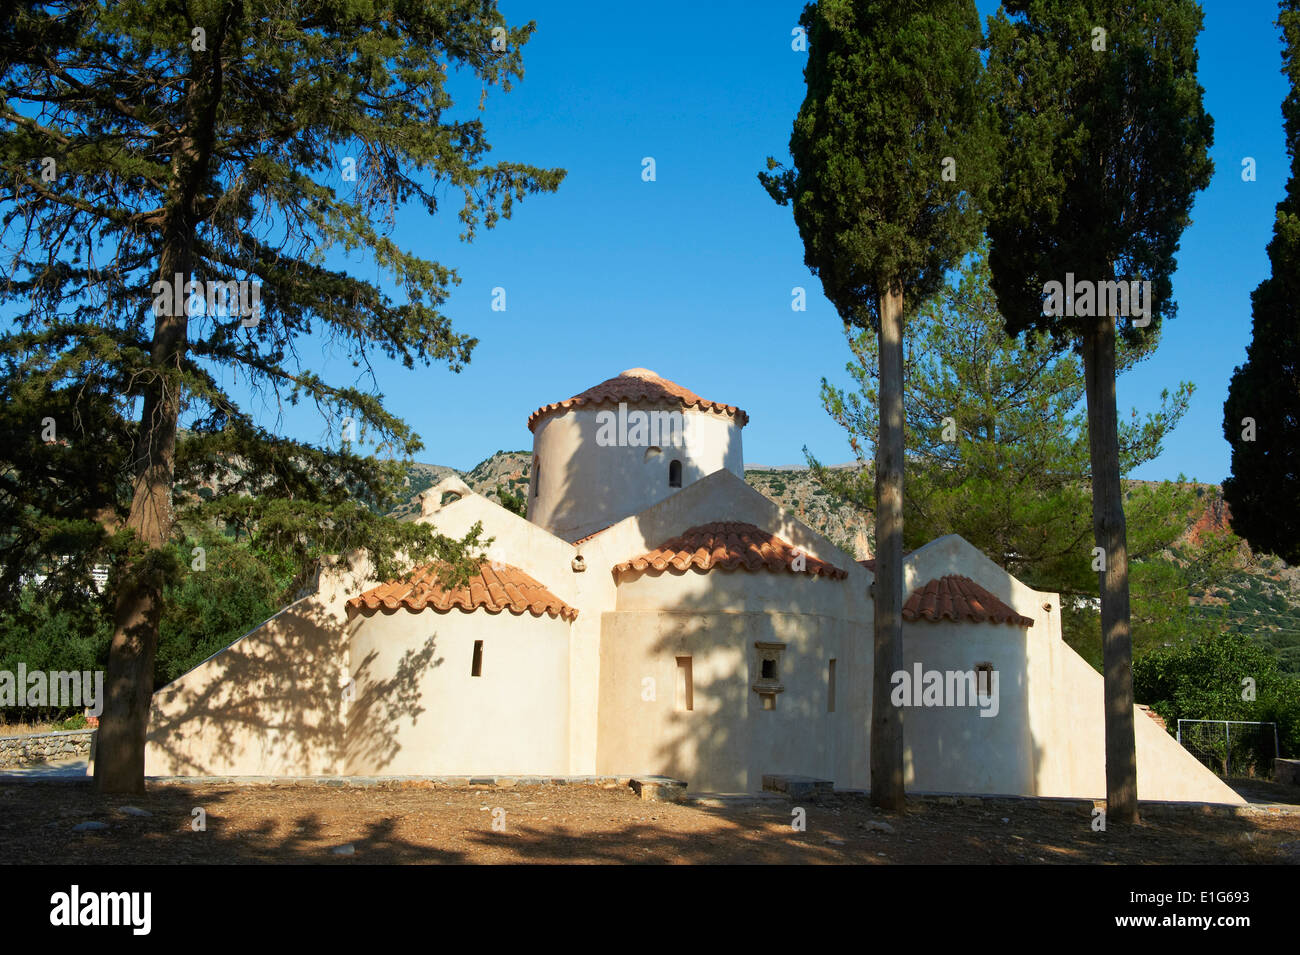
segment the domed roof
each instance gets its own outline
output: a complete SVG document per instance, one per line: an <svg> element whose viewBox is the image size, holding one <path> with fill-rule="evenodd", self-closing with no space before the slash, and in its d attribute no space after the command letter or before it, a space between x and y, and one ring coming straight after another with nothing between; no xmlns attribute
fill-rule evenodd
<svg viewBox="0 0 1300 955"><path fill-rule="evenodd" d="M484 562L465 585L450 590L441 583L432 564L419 567L401 579L383 583L346 602L349 619L359 613L372 614L377 611L392 613L399 609L417 612L430 608L442 614L456 608L467 613L481 608L495 615L505 609L517 617L528 611L535 617L547 615L573 621L578 612L526 573L513 565Z"/></svg>
<svg viewBox="0 0 1300 955"><path fill-rule="evenodd" d="M967 577L959 575L948 575L931 581L912 592L902 611L903 619L910 622L921 620L936 622L943 620L1002 623L1009 623L1024 627L1033 627L1033 619L1018 613L986 589Z"/></svg>
<svg viewBox="0 0 1300 955"><path fill-rule="evenodd" d="M616 565L613 570L617 577L635 571L661 572L670 568L681 571L693 568L700 571L708 571L714 568L800 572L837 579L847 578L847 572L817 558L806 554L783 539L750 523L738 522L714 522L691 528L644 554Z"/></svg>
<svg viewBox="0 0 1300 955"><path fill-rule="evenodd" d="M642 403L650 405L675 405L685 408L694 408L733 417L739 427L743 427L748 421L747 413L737 407L704 399L687 389L644 368L632 368L564 401L546 405L536 410L527 420L530 431L541 418L551 412L589 405L626 403Z"/></svg>

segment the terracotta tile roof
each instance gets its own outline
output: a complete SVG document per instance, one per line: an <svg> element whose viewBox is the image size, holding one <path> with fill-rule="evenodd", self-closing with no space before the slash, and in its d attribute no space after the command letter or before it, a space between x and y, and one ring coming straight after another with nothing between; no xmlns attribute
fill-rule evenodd
<svg viewBox="0 0 1300 955"><path fill-rule="evenodd" d="M1138 709L1145 713L1149 717L1153 720L1163 729L1167 731L1167 725L1164 719L1147 705L1137 704Z"/></svg>
<svg viewBox="0 0 1300 955"><path fill-rule="evenodd" d="M803 570L794 571L793 563L799 552L788 542L751 524L738 522L715 522L691 528L644 555L616 565L614 569L616 576L632 571L696 568L705 571L715 568L782 571L820 575L838 579L847 578L847 572L805 553Z"/></svg>
<svg viewBox="0 0 1300 955"><path fill-rule="evenodd" d="M514 566L498 563L495 568L486 561L467 585L449 590L437 581L432 564L418 568L404 579L381 584L346 602L349 617L359 613L372 613L378 610L390 613L402 608L415 612L430 608L438 612L449 612L453 607L468 613L480 608L495 614L507 609L516 616L528 612L537 617L547 614L553 618L558 616L572 622L578 613L525 572Z"/></svg>
<svg viewBox="0 0 1300 955"><path fill-rule="evenodd" d="M1033 619L1019 614L988 591L967 577L956 575L950 575L930 581L913 592L904 606L902 614L905 621L925 620L932 621L942 620L1007 623L1028 627L1033 625Z"/></svg>
<svg viewBox="0 0 1300 955"><path fill-rule="evenodd" d="M738 426L743 427L748 421L747 413L735 406L707 400L645 368L634 368L624 372L564 401L542 406L529 416L528 425L530 431L542 417L551 412L586 405L628 403L677 404L685 408L697 408L734 417Z"/></svg>
<svg viewBox="0 0 1300 955"><path fill-rule="evenodd" d="M579 545L591 540L605 531L614 526L612 523L600 529L576 540L572 542L575 545Z"/></svg>

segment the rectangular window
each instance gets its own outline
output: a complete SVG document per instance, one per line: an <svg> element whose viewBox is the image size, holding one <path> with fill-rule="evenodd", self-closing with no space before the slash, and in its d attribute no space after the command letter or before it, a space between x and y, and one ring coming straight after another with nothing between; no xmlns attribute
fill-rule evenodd
<svg viewBox="0 0 1300 955"><path fill-rule="evenodd" d="M676 709L680 711L693 711L693 673L692 660L690 656L676 657L677 669L676 692Z"/></svg>
<svg viewBox="0 0 1300 955"><path fill-rule="evenodd" d="M472 671L471 675L474 677L480 677L482 673L483 641L477 639L474 643L472 666Z"/></svg>
<svg viewBox="0 0 1300 955"><path fill-rule="evenodd" d="M975 666L977 686L977 695L986 698L990 697L992 693L992 680L993 664L988 662L980 663Z"/></svg>
<svg viewBox="0 0 1300 955"><path fill-rule="evenodd" d="M832 657L829 661L828 672L828 712L835 712L836 685L836 659Z"/></svg>

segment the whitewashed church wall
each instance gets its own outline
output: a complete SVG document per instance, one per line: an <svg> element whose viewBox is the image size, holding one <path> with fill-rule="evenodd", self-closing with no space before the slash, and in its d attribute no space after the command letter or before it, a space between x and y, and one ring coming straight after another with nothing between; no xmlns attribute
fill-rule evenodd
<svg viewBox="0 0 1300 955"><path fill-rule="evenodd" d="M682 462L681 488L723 468L743 479L743 457L741 433L733 418L688 409L683 411L683 440L680 446L658 445L657 453L646 443L605 446L597 443L599 413L612 409L610 407L572 409L543 418L534 432L533 484L529 489L528 519L566 540L575 540L654 505L681 490L669 485L669 468L674 459ZM647 410L642 405L629 405L629 410Z"/></svg>
<svg viewBox="0 0 1300 955"><path fill-rule="evenodd" d="M568 773L569 623L559 618L453 610L443 614L430 610L414 613L404 610L360 619L351 640L351 675L355 685L345 733L345 772L358 775L561 774ZM480 676L473 675L475 641L482 641Z"/></svg>

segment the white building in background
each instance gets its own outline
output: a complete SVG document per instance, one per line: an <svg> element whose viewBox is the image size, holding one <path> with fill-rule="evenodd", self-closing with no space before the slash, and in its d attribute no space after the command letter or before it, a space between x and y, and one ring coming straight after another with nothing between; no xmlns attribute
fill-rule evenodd
<svg viewBox="0 0 1300 955"><path fill-rule="evenodd" d="M805 775L857 790L868 788L873 644L872 561L858 562L743 482L742 437L748 416L736 406L707 400L645 369L634 369L530 415L534 457L526 520L450 478L424 494L421 520L456 538L479 522L493 542L477 577L466 587L448 591L424 568L399 581L367 580L365 567L321 573L319 588L154 695L146 765L148 775L670 775L687 781L692 791L757 792L765 774ZM946 536L905 558L904 673L896 676L904 716L907 785L910 790L1089 797L1105 796L1102 677L1062 641L1059 596L1025 587L957 536ZM1139 798L1237 803L1243 801L1151 720L1137 714Z"/></svg>

